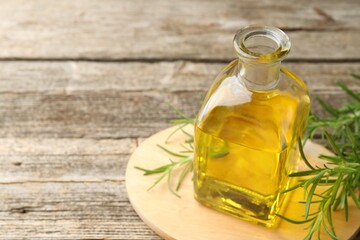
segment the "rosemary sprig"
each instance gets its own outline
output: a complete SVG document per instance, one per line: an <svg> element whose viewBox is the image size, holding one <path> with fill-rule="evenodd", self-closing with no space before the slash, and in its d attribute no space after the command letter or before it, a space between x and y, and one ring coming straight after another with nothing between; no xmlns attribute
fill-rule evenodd
<svg viewBox="0 0 360 240"><path fill-rule="evenodd" d="M320 118L313 114L310 115L308 123L307 132L305 139L310 138L314 138L315 134L320 130L321 138L324 139L325 135L323 130L330 129L332 136L337 144L344 144L347 140L343 134L347 126L350 126L352 131L357 135L354 137L359 137L360 127L360 94L349 89L343 82L337 81L337 84L342 90L357 101L349 102L344 106L339 109L336 109L319 98L316 98L320 105L329 113L331 117L327 118ZM352 75L355 79L360 80L360 76L353 74Z"/></svg>
<svg viewBox="0 0 360 240"><path fill-rule="evenodd" d="M282 215L277 215L285 220L295 224L301 224L308 223L308 232L305 239L311 239L316 232L319 239L321 229L324 229L332 239L338 239L333 225L332 212L337 209L344 209L345 220L348 221L348 197L352 200L359 209L360 207L360 93L352 90L339 80L336 84L348 95L355 100L338 109L334 108L318 97L317 99L320 105L329 113L330 117L324 118L311 114L309 118L305 139L313 139L319 136L322 140L326 140L326 145L336 155L321 155L318 157L326 162L323 166L313 166L306 158L303 148L303 144L299 138L298 144L301 156L304 161L309 168L309 170L294 173L289 176L306 178L284 192L289 192L299 188L304 188L304 200L300 202L305 204L304 220L294 220ZM183 145L184 151L177 153L170 150L162 146L159 147L174 157L180 158L175 162L170 160L172 163L150 170L137 167L137 169L144 171L144 175L156 174L163 173L148 190L155 186L163 179L168 176L168 186L171 192L180 197L177 192L186 175L192 171L193 167L193 134L184 132L183 128L188 124L193 124L195 119L185 117L180 119L171 121L176 124L181 124L168 137L167 141L178 131L183 131L188 138ZM175 189L172 187L171 178L173 171L177 167L181 169L179 179ZM351 74L355 79L360 80L360 75ZM327 188L319 193L319 188L324 186ZM309 212L315 208L313 206L317 207L315 212Z"/></svg>
<svg viewBox="0 0 360 240"><path fill-rule="evenodd" d="M181 186L186 176L193 171L193 154L194 150L193 143L193 135L185 131L184 127L194 122L194 120L190 118L184 118L174 123L178 124L179 122L183 123L171 133L166 140L166 143L177 131L182 131L187 137L184 144L180 144L184 150L179 152L175 152L168 148L161 145L156 145L161 149L173 157L177 158L177 162L170 159L170 163L159 167L154 169L147 169L137 166L134 167L137 169L143 171L145 175L161 174L148 189L149 190L156 186L159 182L165 178L167 178L167 186L171 193L180 198L182 197L177 193ZM178 170L178 180L175 187L173 187L173 182L172 180L175 170Z"/></svg>
<svg viewBox="0 0 360 240"><path fill-rule="evenodd" d="M306 180L302 180L296 185L285 192L293 191L298 188L304 188L305 200L300 203L305 204L305 209L304 220L299 221L291 220L283 216L279 215L278 216L290 222L299 224L310 223L308 227L308 233L304 239L311 239L313 235L317 232L319 237L322 227L332 239L337 239L331 212L339 208L344 209L345 218L348 222L348 196L350 196L359 209L360 207L359 197L355 194L360 188L359 176L360 174L360 161L354 162L351 157L344 152L339 152L339 144L334 144L334 140L326 130L325 135L333 151L337 155L333 156L321 155L321 158L329 161L322 167L312 166L303 154L301 154L306 164L310 166L310 170L294 173L289 176L294 177L306 177ZM321 186L327 186L327 188L320 193L315 193L316 189ZM310 214L310 207L318 203L316 212ZM353 138L353 134L349 130L346 134L349 139ZM303 152L303 146L299 140L299 147L301 152ZM354 153L360 155L360 149L358 146Z"/></svg>
<svg viewBox="0 0 360 240"><path fill-rule="evenodd" d="M305 204L305 209L304 220L298 221L292 220L283 216L279 215L278 216L290 222L299 224L310 223L308 227L308 232L305 239L311 239L316 232L319 239L321 229L324 229L332 239L338 239L333 223L332 212L338 209L344 209L344 215L347 222L348 220L348 196L360 209L360 93L351 90L343 83L338 81L337 84L344 92L355 100L354 102L349 102L339 110L335 108L318 98L320 105L329 113L330 117L326 118L321 118L312 114L309 119L306 138L313 138L319 132L322 139L327 139L327 146L336 156L320 155L319 158L327 162L321 167L311 165L304 154L303 145L299 139L299 147L302 158L310 170L293 173L289 177L306 177L306 180L302 180L296 185L287 191L292 191L298 188L304 188L305 200L301 203ZM317 194L314 192L322 186L327 186L327 189ZM315 213L310 213L310 207L318 203ZM360 80L360 76L353 74L353 77Z"/></svg>

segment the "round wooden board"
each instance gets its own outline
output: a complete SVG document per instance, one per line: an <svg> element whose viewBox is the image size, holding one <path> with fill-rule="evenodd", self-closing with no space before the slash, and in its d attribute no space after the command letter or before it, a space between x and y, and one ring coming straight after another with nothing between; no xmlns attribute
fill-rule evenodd
<svg viewBox="0 0 360 240"><path fill-rule="evenodd" d="M140 145L134 152L129 161L126 173L126 185L130 201L135 210L144 222L158 234L165 239L219 240L232 239L274 239L278 240L285 239L303 239L308 231L303 229L308 225L297 225L289 223L285 221L281 221L278 227L274 229L270 229L237 219L215 211L201 205L194 199L192 182L190 174L188 175L179 191L180 198L177 197L168 190L166 180L161 182L154 188L149 191L146 191L153 183L158 176L143 176L144 173L134 168L136 166L152 169L168 163L170 159L177 160L156 146L160 144L176 151L182 149L180 145L187 136L179 130L166 144L165 142L168 136L176 128L174 127L160 132L143 141ZM346 223L343 211L334 212L333 215L336 232L340 239L349 239L357 230L360 225L360 212L353 203L349 200L349 217L350 221ZM303 198L303 192L301 190L294 192L290 197L284 215L294 219L300 219L304 212L304 205L297 202ZM316 157L319 153L327 150L320 146L313 143L308 143L305 149L306 153L312 161L318 161ZM321 239L329 239L326 233L322 233ZM188 133L194 131L190 125L187 129Z"/></svg>

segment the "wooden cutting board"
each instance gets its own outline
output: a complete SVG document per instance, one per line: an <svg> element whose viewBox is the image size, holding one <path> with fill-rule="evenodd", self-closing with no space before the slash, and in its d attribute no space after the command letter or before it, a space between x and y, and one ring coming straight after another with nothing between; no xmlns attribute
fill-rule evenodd
<svg viewBox="0 0 360 240"><path fill-rule="evenodd" d="M268 239L276 240L289 239L303 239L308 231L303 229L308 225L297 225L289 223L285 221L281 221L278 227L274 229L270 229L237 219L215 211L201 205L194 199L192 182L190 174L188 175L179 191L180 198L177 197L168 190L166 180L161 182L154 188L147 192L147 190L152 184L158 176L143 176L142 172L133 167L138 166L151 169L169 163L169 159L177 160L168 154L155 145L160 144L176 151L182 150L181 144L187 136L181 132L177 132L166 144L165 142L168 136L176 127L173 127L160 132L143 141L137 149L135 150L128 163L126 174L126 185L130 201L135 210L144 222L158 234L165 239L203 240L250 239L257 239L261 240ZM350 239L360 227L360 212L353 203L349 200L349 222L345 221L343 210L332 213L335 224L336 233L340 239ZM286 210L284 214L289 218L301 220L304 213L304 205L297 202L303 199L303 192L300 190L293 193L289 198ZM309 142L305 148L306 153L311 161L318 161L317 156L321 153L329 153L326 149L316 144ZM326 233L321 233L321 239L330 239ZM192 126L188 126L186 131L193 132ZM299 167L305 169L304 164Z"/></svg>

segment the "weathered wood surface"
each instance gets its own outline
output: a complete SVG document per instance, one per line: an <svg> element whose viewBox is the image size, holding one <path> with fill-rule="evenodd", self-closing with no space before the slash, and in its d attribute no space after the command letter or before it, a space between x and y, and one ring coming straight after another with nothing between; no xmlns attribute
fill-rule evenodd
<svg viewBox="0 0 360 240"><path fill-rule="evenodd" d="M51 138L55 137L68 138L108 138L145 137L168 126L170 119L176 118L177 114L169 104L173 105L190 116L194 115L201 104L201 100L212 81L220 70L226 64L210 63L197 63L180 61L176 62L139 63L59 62L14 62L0 63L0 97L0 137L27 137L31 136ZM335 84L335 80L341 79L355 89L359 89L360 85L348 74L352 72L360 72L360 65L356 63L291 63L286 66L298 73L309 83L312 94L331 101L337 107L349 99ZM314 112L320 113L319 105L313 104Z"/></svg>
<svg viewBox="0 0 360 240"><path fill-rule="evenodd" d="M240 0L213 1L209 0L189 1L142 0L128 1L63 0L59 1L31 0L0 1L0 220L0 239L160 239L137 217L128 200L124 182L125 169L129 156L141 140L170 125L169 120L178 116L169 103L190 116L197 111L202 97L214 78L227 61L235 57L232 48L232 38L236 29L252 23L264 23L280 27L287 31L292 40L293 48L286 66L308 82L312 96L320 96L338 107L349 99L335 85L336 80L342 80L354 89L360 90L360 85L348 75L352 72L360 73L360 52L358 47L360 42L360 4L359 0L335 1L307 1L268 0L258 1ZM318 105L313 103L313 112L322 113Z"/></svg>
<svg viewBox="0 0 360 240"><path fill-rule="evenodd" d="M254 1L248 0L231 0L221 1L203 0L194 2L189 0L173 1L156 0L152 1L137 0L129 1L105 0L107 1L85 0L72 1L66 0L51 2L44 0L14 0L0 2L0 58L47 59L51 58L90 59L199 59L224 60L234 56L231 39L238 28L255 23L264 23L286 29L294 45L290 59L335 60L339 59L360 60L359 42L360 4L358 0L335 1L322 0L316 1L307 0L303 1L271 0Z"/></svg>

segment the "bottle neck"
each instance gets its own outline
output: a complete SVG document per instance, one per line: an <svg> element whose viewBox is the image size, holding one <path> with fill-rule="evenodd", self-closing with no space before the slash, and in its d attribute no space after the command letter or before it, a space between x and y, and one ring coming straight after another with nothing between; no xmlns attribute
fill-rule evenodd
<svg viewBox="0 0 360 240"><path fill-rule="evenodd" d="M267 91L275 88L279 80L281 62L258 64L260 63L249 63L245 62L240 59L239 62L239 76L244 82L246 86L249 90L262 91Z"/></svg>
<svg viewBox="0 0 360 240"><path fill-rule="evenodd" d="M267 91L272 89L277 85L279 78L281 61L288 55L291 46L289 38L284 32L277 28L260 25L252 25L238 31L234 38L234 47L239 59L239 76L244 82L246 86L249 90Z"/></svg>

